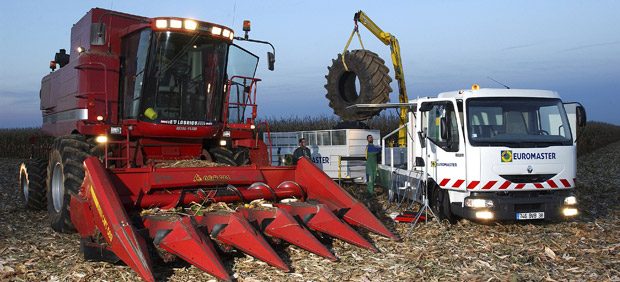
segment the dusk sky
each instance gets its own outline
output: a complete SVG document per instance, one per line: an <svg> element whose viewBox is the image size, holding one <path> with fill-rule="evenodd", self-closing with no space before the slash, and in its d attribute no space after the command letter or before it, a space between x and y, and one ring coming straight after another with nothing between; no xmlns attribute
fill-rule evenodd
<svg viewBox="0 0 620 282"><path fill-rule="evenodd" d="M317 1L111 1L4 1L0 17L0 50L2 61L0 69L0 128L41 126L38 96L41 78L49 72L48 64L59 48L69 49L71 27L93 6L150 17L163 16L188 17L227 25L241 34L242 20L252 20L251 38L271 41L276 47L276 71L267 71L265 54L269 49L261 45L240 44L261 56L258 76L264 79L259 85L259 111L261 117L274 117L331 115L323 88L327 67L343 48L353 27L352 16L358 10L363 10L383 29L397 36L400 42L409 97L434 96L439 92L469 88L474 82L486 87L502 87L486 77L491 77L512 87L557 90L565 101L580 101L586 108L589 120L603 121L620 125L620 1ZM393 76L388 47L383 45L366 30L360 28L365 48L376 52L387 61ZM390 101L398 101L394 90ZM351 48L360 48L355 41Z"/></svg>

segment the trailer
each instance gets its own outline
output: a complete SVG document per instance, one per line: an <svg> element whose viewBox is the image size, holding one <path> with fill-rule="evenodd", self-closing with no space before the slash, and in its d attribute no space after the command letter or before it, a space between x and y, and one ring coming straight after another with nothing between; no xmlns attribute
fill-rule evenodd
<svg viewBox="0 0 620 282"><path fill-rule="evenodd" d="M272 132L270 136L264 135L264 142L272 145L271 160L271 164L275 166L289 165L294 151L298 146L298 140L303 137L312 153L311 160L318 168L322 170L330 177L334 179L345 180L351 180L357 183L366 183L366 177L365 171L366 159L367 136L371 135L374 139L379 140L380 136L379 130L361 129L334 129L330 130L297 131L287 132Z"/></svg>
<svg viewBox="0 0 620 282"><path fill-rule="evenodd" d="M403 148L382 148L384 161L379 167L379 182L390 190L390 199L399 200L406 199L429 205L436 216L454 222L460 217L479 221L530 220L556 220L574 217L578 214L575 192L576 182L576 145L578 128L585 125L586 117L584 108L578 103L563 103L557 93L544 90L514 89L481 89L475 84L472 89L441 93L435 98L422 98L403 104L356 105L359 107L397 107L409 109L408 123L402 127L407 129L407 146ZM386 160L385 157L403 149L408 157L402 162ZM397 133L398 129L382 138L383 143Z"/></svg>

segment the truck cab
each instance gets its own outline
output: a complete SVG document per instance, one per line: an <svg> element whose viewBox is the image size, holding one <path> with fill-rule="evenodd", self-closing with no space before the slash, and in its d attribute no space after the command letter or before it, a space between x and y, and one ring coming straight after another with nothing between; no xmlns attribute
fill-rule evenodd
<svg viewBox="0 0 620 282"><path fill-rule="evenodd" d="M582 107L575 103L564 104L557 93L545 90L515 89L480 89L475 85L472 89L440 93L437 98L423 98L413 102L416 110L410 113L408 151L409 158L406 171L418 171L422 182L428 185L428 199L437 216L453 220L459 217L478 220L505 220L558 219L575 216L577 212L574 192L576 177L576 126L585 124L585 113Z"/></svg>

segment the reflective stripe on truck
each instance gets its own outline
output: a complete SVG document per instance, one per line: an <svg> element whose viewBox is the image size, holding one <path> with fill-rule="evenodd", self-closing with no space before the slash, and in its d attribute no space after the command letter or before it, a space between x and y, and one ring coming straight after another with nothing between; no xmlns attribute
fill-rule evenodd
<svg viewBox="0 0 620 282"><path fill-rule="evenodd" d="M529 189L533 188L538 189L548 189L571 188L575 186L576 179L572 179L572 183L567 179L554 180L550 179L544 182L536 183L514 183L507 180L492 180L484 182L475 180L468 182L465 186L465 179L456 179L444 178L439 183L439 187L447 189L456 189L479 190L514 190Z"/></svg>

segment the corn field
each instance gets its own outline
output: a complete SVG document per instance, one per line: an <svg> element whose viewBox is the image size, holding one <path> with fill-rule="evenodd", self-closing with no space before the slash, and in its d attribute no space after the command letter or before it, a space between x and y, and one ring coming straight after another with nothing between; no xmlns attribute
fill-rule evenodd
<svg viewBox="0 0 620 282"><path fill-rule="evenodd" d="M53 138L44 135L39 128L20 128L18 129L0 129L0 158L27 158L33 155L45 155L47 150L53 142ZM578 132L578 155L584 155L589 153L608 144L620 141L620 126L610 124L602 122L589 122L587 126ZM286 118L268 118L261 121L266 121L269 125L270 131L277 132L309 130L330 129L339 124L340 120L334 116L304 117L294 116ZM380 130L382 136L384 136L397 128L399 116L395 115L383 114L365 122L369 128Z"/></svg>

